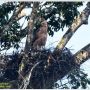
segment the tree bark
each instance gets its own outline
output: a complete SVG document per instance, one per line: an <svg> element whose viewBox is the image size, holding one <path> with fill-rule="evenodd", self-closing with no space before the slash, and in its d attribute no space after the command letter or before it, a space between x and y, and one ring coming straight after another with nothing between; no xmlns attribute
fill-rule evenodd
<svg viewBox="0 0 90 90"><path fill-rule="evenodd" d="M75 54L74 55L75 60L76 64L80 65L90 58L90 44L87 45Z"/></svg>
<svg viewBox="0 0 90 90"><path fill-rule="evenodd" d="M24 54L23 54L23 58L21 62L21 66L19 67L19 74L25 73L23 71L24 68L25 68L25 64L27 61L28 60L28 54L30 52L30 49L31 49L32 39L33 39L33 27L34 27L34 23L37 17L37 11L39 6L39 2L33 2L33 8L32 8L32 12L31 13L29 21L28 21L28 26L27 27L28 27L28 34L27 33L26 44L25 43ZM28 81L29 79L27 80L27 78L29 75L27 75L25 76L25 75L22 75L23 76L22 85L20 86L20 88L26 88L28 84L28 82L27 81ZM24 81L24 86L22 86ZM27 83L26 83L27 82Z"/></svg>

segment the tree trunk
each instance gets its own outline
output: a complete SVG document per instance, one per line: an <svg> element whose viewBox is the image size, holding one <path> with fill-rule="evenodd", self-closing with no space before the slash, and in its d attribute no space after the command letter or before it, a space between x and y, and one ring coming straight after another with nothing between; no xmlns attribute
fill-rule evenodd
<svg viewBox="0 0 90 90"><path fill-rule="evenodd" d="M28 32L26 40L25 49L24 48L25 53L28 53L30 51L33 37L33 31L34 23L37 17L37 13L39 5L39 2L34 2L33 5L32 11L29 22L28 23Z"/></svg>

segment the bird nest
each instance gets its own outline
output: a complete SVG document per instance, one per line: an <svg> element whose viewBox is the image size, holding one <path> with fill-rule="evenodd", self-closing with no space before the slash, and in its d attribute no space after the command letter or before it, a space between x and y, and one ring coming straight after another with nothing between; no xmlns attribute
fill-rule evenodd
<svg viewBox="0 0 90 90"><path fill-rule="evenodd" d="M15 53L11 55L8 55L4 56L5 67L1 69L0 68L0 72L2 72L2 75L0 75L0 82L5 81L7 81L18 80L19 74L18 75L19 68L23 59L24 63L24 67L22 73L21 73L23 77L30 73L31 73L30 81L29 84L28 88L32 88L36 86L36 88L45 88L47 86L49 88L51 88L51 85L55 82L60 79L72 69L75 65L73 54L71 52L68 48L64 48L62 52L62 53L58 51L58 53L57 54L52 52L51 51L51 50L34 51L30 51L28 55L26 55L19 53ZM31 70L32 68L32 72Z"/></svg>

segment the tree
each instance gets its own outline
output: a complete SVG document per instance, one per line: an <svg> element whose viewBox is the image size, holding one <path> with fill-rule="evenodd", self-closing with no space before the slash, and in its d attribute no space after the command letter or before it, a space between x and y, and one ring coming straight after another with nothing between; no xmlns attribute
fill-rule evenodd
<svg viewBox="0 0 90 90"><path fill-rule="evenodd" d="M68 48L65 48L65 46L76 31L80 26L84 24L88 24L88 19L90 12L90 3L88 2L86 7L81 13L76 9L80 6L84 4L81 2L47 2L43 3L37 2L8 2L6 3L5 3L0 6L0 11L1 9L2 13L0 13L0 34L1 50L9 49L12 46L18 49L19 47L19 43L23 37L27 35L26 42L24 50L19 53L15 53L11 55L9 55L1 56L1 61L4 63L0 63L2 71L3 75L1 75L1 81L4 82L10 82L10 83L12 87L10 88L51 88L59 86L56 82L57 80L61 80L62 78L68 74L68 78L72 79L71 80L72 88L78 88L81 84L83 88L86 88L86 83L90 84L90 82L87 78L87 75L80 70L80 65L84 62L90 58L90 44L87 45L75 54L73 55ZM65 26L69 28L56 47L53 52L50 50L38 50L34 51L32 48L32 41L34 37L35 31L36 33L41 24L40 17L43 17L46 21L47 19L48 27L48 34L52 36L53 36L54 32L56 32L60 30L63 30ZM25 18L28 22L28 23L27 27L23 28L22 27L18 21L23 18ZM27 16L21 13L24 8L28 8L32 9L31 15ZM11 11L13 13L11 17L10 16ZM81 79L78 81L77 77ZM65 86L63 86L63 88L68 88ZM17 83L14 82L19 82Z"/></svg>

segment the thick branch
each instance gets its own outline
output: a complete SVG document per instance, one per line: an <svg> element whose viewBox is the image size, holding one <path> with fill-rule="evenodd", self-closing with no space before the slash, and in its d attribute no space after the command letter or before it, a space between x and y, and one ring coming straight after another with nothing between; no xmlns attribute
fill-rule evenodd
<svg viewBox="0 0 90 90"><path fill-rule="evenodd" d="M90 44L89 44L83 48L74 55L76 64L80 64L79 65L81 64L90 58Z"/></svg>
<svg viewBox="0 0 90 90"><path fill-rule="evenodd" d="M90 12L90 3L87 3L87 6L79 16L78 15L76 19L75 19L70 27L64 35L61 40L58 44L56 48L57 49L58 49L62 50L68 42L73 35L81 25L86 24L88 24L88 19Z"/></svg>

